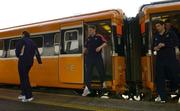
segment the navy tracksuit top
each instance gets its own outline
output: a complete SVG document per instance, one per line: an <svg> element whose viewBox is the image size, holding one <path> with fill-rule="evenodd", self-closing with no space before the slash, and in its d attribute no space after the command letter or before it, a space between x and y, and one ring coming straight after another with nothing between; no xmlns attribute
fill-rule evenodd
<svg viewBox="0 0 180 111"><path fill-rule="evenodd" d="M87 48L87 55L88 57L92 57L101 56L101 51L97 52L96 53L96 48L97 48L102 45L102 44L106 42L106 41L103 36L97 34L93 37L88 37L85 44L85 48Z"/></svg>
<svg viewBox="0 0 180 111"><path fill-rule="evenodd" d="M30 38L26 37L25 37L21 39L20 39L17 44L16 47L16 51L15 49L16 55L19 59L20 61L26 64L31 66L32 65L33 65L34 58L35 54L38 62L38 63L42 63L39 52L36 45ZM24 50L22 53L22 49L24 46Z"/></svg>
<svg viewBox="0 0 180 111"><path fill-rule="evenodd" d="M156 46L160 43L164 43L165 45L165 47L161 48L157 53L157 58L161 60L171 59L175 59L176 58L175 47L179 45L179 43L177 35L172 31L167 31L169 32L166 32L162 35L159 34L159 33L155 35L154 40L154 46Z"/></svg>

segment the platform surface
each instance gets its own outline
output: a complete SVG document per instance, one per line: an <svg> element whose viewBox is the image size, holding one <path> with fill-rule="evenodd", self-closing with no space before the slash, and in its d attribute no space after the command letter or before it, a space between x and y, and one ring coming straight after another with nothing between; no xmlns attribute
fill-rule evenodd
<svg viewBox="0 0 180 111"><path fill-rule="evenodd" d="M57 94L53 93L37 92L33 92L34 98L36 98L32 101L27 103L23 103L17 99L18 96L20 92L19 90L14 90L10 89L0 88L0 111L50 111L94 111L143 111L180 111L180 104L176 103L167 103L163 104L159 103L144 101L135 101L116 99L104 99L96 97L83 97L76 95ZM42 108L42 110L38 110L38 108Z"/></svg>

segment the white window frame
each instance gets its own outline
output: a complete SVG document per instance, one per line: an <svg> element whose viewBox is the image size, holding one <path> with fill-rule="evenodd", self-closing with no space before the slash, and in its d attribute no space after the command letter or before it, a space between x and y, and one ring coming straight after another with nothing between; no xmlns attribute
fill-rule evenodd
<svg viewBox="0 0 180 111"><path fill-rule="evenodd" d="M11 47L12 41L17 40L17 41L21 39L16 38L15 39L11 39L9 43L9 48L8 49L10 58L11 57L12 57L16 56L15 49L14 47L14 49L10 49Z"/></svg>
<svg viewBox="0 0 180 111"><path fill-rule="evenodd" d="M60 53L60 49L61 37L61 33L59 32L58 32L54 34L54 50L55 54L59 54ZM60 38L60 40L57 44L56 39L58 37ZM59 35L60 36L56 36L58 33Z"/></svg>
<svg viewBox="0 0 180 111"><path fill-rule="evenodd" d="M2 45L3 45L2 49L0 49L0 57L3 57L4 51L4 39L1 39L3 43Z"/></svg>
<svg viewBox="0 0 180 111"><path fill-rule="evenodd" d="M79 49L79 37L78 39L79 35L79 31L76 29L72 30L68 30L64 32L64 51L68 50L66 49L67 43L73 41L71 42L76 41L77 41L78 44L77 45ZM66 40L66 36L67 38L66 34L71 32L77 32L77 39L75 40Z"/></svg>

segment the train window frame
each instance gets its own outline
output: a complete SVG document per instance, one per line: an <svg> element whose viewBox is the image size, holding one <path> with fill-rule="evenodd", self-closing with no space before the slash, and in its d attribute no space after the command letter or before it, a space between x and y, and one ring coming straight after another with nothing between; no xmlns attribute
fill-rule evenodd
<svg viewBox="0 0 180 111"><path fill-rule="evenodd" d="M10 40L8 50L8 57L15 57L16 55L15 51L16 49L16 47L14 47L14 49L11 49L12 40L13 41L15 41L16 39L17 43L20 39L19 37L11 39ZM15 44L15 46L16 46L16 45Z"/></svg>
<svg viewBox="0 0 180 111"><path fill-rule="evenodd" d="M80 33L79 35L79 30L75 29L71 29L73 30L69 30L65 31L63 37L64 35L64 41L63 39L64 45L64 52L66 52L66 54L74 54L79 53L79 48L80 50L79 43L79 39ZM67 40L69 39L66 40L67 37L66 34L71 32L77 32L77 36L76 34L77 38L73 40ZM74 46L72 51L71 48L72 47L71 44L74 43L76 44L74 45L78 47L74 48ZM67 46L69 48L67 51ZM69 44L70 42L70 46Z"/></svg>
<svg viewBox="0 0 180 111"><path fill-rule="evenodd" d="M54 37L55 33L45 33L47 34L43 34L43 42L44 46L43 47L43 51L42 55L45 56L53 56L55 54L54 47ZM48 44L45 43L48 43L49 41L49 47Z"/></svg>
<svg viewBox="0 0 180 111"><path fill-rule="evenodd" d="M4 52L5 47L3 46L5 45L4 41L5 43L4 39L0 39L0 42L4 42L2 44L2 50L0 46L0 58L3 58L4 57L4 53L5 51Z"/></svg>
<svg viewBox="0 0 180 111"><path fill-rule="evenodd" d="M59 55L60 54L61 46L60 47L61 39L61 33L60 32L56 32L54 35L54 53L55 55ZM58 38L59 36L59 42L56 42L56 38ZM56 35L57 35L57 36L56 37Z"/></svg>
<svg viewBox="0 0 180 111"><path fill-rule="evenodd" d="M34 41L32 42L35 42L35 44L36 44L40 55L44 54L43 53L44 44L43 40L44 42L44 36L42 35L33 35L29 38ZM39 45L32 39L35 39L36 38L42 38L42 47L38 47L38 46Z"/></svg>

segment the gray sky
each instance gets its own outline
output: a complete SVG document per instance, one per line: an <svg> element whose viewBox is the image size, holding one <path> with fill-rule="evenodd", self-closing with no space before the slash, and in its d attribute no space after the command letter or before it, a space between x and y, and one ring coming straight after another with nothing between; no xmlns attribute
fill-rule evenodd
<svg viewBox="0 0 180 111"><path fill-rule="evenodd" d="M55 19L65 17L82 14L92 12L111 9L122 9L128 17L131 17L136 16L137 12L138 14L139 7L145 4L153 2L160 1L161 0L1 0L0 3L0 15L1 13L0 20L0 29L15 26L20 25L37 22L42 21Z"/></svg>

